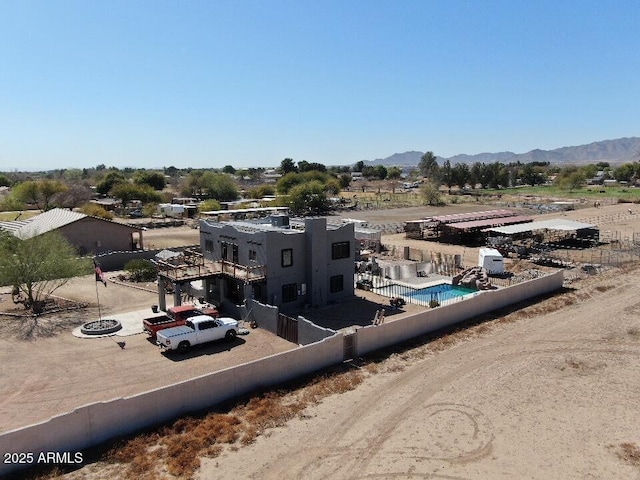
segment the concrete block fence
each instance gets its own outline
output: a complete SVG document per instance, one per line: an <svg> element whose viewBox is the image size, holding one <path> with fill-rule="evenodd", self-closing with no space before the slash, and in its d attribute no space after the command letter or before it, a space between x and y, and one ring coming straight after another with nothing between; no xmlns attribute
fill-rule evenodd
<svg viewBox="0 0 640 480"><path fill-rule="evenodd" d="M485 291L468 299L424 311L410 317L406 317L400 320L356 329L356 351L358 356L405 341L418 336L430 333L435 331L495 310L560 289L563 283L563 271L559 271L552 274L537 278L515 285L496 290Z"/></svg>
<svg viewBox="0 0 640 480"><path fill-rule="evenodd" d="M0 434L0 452L32 453L36 460L41 452L74 452L97 445L112 438L132 433L194 411L198 411L261 388L268 387L341 363L343 359L343 335L335 334L316 343L254 361L133 396L85 405L71 412L56 416L44 422ZM13 465L2 462L0 466L0 476L27 465Z"/></svg>

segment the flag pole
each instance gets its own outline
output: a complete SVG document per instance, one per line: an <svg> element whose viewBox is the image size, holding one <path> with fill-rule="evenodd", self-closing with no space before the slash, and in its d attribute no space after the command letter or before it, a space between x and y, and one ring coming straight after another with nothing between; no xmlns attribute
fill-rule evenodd
<svg viewBox="0 0 640 480"><path fill-rule="evenodd" d="M95 281L96 291L97 303L98 307L98 311L99 321L101 321L102 320L101 315L101 309L99 297L98 287L98 283L99 282Z"/></svg>
<svg viewBox="0 0 640 480"><path fill-rule="evenodd" d="M98 264L94 258L93 260L95 277L96 295L97 299L98 309L99 321L102 321L101 314L101 306L100 306L98 282L99 281L103 282L106 287L106 280L104 280L104 276Z"/></svg>

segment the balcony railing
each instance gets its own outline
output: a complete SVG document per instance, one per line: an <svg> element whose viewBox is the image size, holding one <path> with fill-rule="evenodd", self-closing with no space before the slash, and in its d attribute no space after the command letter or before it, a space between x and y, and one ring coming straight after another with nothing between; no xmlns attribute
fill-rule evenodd
<svg viewBox="0 0 640 480"><path fill-rule="evenodd" d="M248 266L222 260L220 261L213 262L222 274L238 279L250 282L263 279L266 277L266 266L264 265Z"/></svg>
<svg viewBox="0 0 640 480"><path fill-rule="evenodd" d="M205 259L201 253L194 251L186 251L179 256L166 260L157 260L158 273L168 278L173 281L178 281L193 280L210 276L219 275L223 275L247 282L261 280L266 277L266 266L262 265L250 266L242 265L223 260L213 261Z"/></svg>

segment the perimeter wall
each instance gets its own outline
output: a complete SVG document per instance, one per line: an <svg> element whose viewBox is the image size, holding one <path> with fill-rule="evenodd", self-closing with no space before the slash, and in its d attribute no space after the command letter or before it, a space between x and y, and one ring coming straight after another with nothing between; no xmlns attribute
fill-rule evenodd
<svg viewBox="0 0 640 480"><path fill-rule="evenodd" d="M400 320L356 329L356 351L358 356L408 340L483 314L531 298L560 289L563 283L563 270L558 272L515 285L495 290L484 291L470 299L452 303L448 305L428 310Z"/></svg>
<svg viewBox="0 0 640 480"><path fill-rule="evenodd" d="M112 438L128 434L191 412L208 408L219 403L264 387L267 387L344 362L344 336L338 332L316 342L285 352L133 396L86 405L71 412L54 417L44 422L0 434L0 453L33 453L35 458L42 452L74 452L102 443ZM360 328L355 331L357 356L466 320L478 315L562 288L563 272L559 272L498 290L484 292L471 299L436 308L381 325ZM302 331L306 341L332 334L332 331L318 327L311 329L306 320L301 318L303 326ZM0 476L29 465L16 465L0 463ZM263 307L270 326L275 319L274 312ZM255 306L254 314L259 312L261 306Z"/></svg>
<svg viewBox="0 0 640 480"><path fill-rule="evenodd" d="M54 417L44 422L0 434L0 452L33 453L36 459L40 452L75 452L101 443L111 438L127 434L171 419L187 413L204 409L224 401L261 388L271 386L343 362L343 335L336 334L319 342L258 360L137 395L83 406L71 412ZM27 465L7 465L0 462L0 476Z"/></svg>

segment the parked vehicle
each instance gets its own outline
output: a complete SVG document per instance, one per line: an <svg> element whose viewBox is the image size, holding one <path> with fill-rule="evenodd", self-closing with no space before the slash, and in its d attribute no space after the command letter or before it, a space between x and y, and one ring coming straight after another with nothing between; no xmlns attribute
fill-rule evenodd
<svg viewBox="0 0 640 480"><path fill-rule="evenodd" d="M182 305L169 308L166 313L143 319L143 327L145 331L151 338L155 339L157 332L164 329L185 325L185 321L192 317L200 315L208 315L216 318L219 314L215 308L199 308L194 305Z"/></svg>
<svg viewBox="0 0 640 480"><path fill-rule="evenodd" d="M216 318L206 315L198 315L187 320L184 325L172 328L162 330L157 333L157 345L166 350L176 350L181 353L187 352L192 346L218 340L224 339L228 341L233 341L236 337L238 333L238 321L231 318Z"/></svg>

